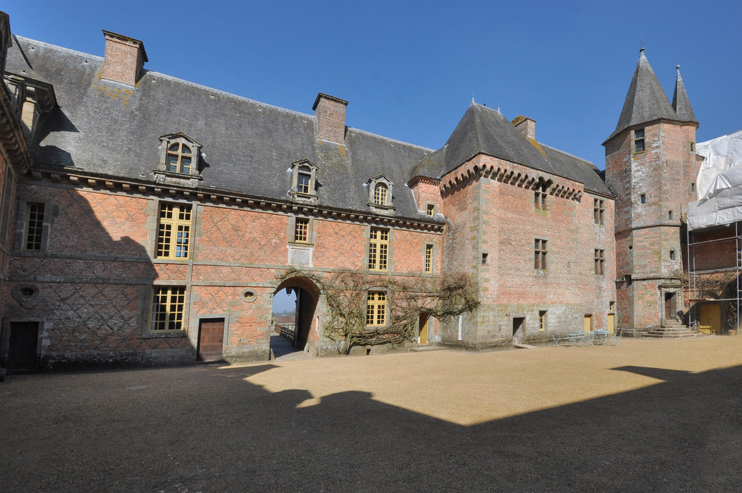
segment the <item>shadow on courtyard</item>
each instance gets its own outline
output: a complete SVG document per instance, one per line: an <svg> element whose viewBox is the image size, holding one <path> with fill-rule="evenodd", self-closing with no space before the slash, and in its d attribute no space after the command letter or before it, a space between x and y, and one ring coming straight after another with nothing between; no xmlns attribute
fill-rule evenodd
<svg viewBox="0 0 742 493"><path fill-rule="evenodd" d="M319 404L309 407L296 407L312 396L304 389L272 393L243 379L275 367L269 364L242 368L217 369L212 367L86 375L16 376L0 389L5 394L0 402L0 454L4 457L0 477L5 491L297 491L420 491L477 490L500 491L739 491L742 444L742 366L695 374L644 367L614 368L662 380L646 388L471 426L462 426L375 401L367 392L343 392L323 398ZM95 391L83 383L94 377Z"/></svg>

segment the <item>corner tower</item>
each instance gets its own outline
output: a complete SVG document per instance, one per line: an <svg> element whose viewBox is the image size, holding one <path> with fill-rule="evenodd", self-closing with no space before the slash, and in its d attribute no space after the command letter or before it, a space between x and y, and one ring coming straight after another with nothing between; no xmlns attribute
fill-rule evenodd
<svg viewBox="0 0 742 493"><path fill-rule="evenodd" d="M604 143L606 155L606 182L616 196L615 219L618 327L640 331L676 324L682 317L683 311L681 228L684 224L688 201L695 200L695 181L698 170L695 151L695 133L698 126L678 68L674 97L671 105L642 49L616 129Z"/></svg>

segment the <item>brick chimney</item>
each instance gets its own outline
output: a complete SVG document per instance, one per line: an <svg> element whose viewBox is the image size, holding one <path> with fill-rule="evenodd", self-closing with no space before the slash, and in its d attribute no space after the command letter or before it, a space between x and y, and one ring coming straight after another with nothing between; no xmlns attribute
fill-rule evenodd
<svg viewBox="0 0 742 493"><path fill-rule="evenodd" d="M527 139L531 140L535 140L535 120L533 120L524 116L520 115L511 121L512 125L522 133Z"/></svg>
<svg viewBox="0 0 742 493"><path fill-rule="evenodd" d="M107 31L103 30L106 41L105 54L104 62L101 73L102 78L114 81L132 86L136 86L140 70L148 60L144 46L142 41Z"/></svg>
<svg viewBox="0 0 742 493"><path fill-rule="evenodd" d="M321 93L319 93L312 108L314 110L318 125L318 138L340 144L344 144L346 108L349 102L338 98Z"/></svg>

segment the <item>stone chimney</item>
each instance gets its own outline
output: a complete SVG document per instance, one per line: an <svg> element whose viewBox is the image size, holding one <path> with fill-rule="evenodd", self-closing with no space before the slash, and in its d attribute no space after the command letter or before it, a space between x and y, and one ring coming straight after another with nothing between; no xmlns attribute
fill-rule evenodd
<svg viewBox="0 0 742 493"><path fill-rule="evenodd" d="M107 31L103 30L106 42L104 63L101 72L101 78L132 86L136 86L140 70L148 60L144 46L142 41Z"/></svg>
<svg viewBox="0 0 742 493"><path fill-rule="evenodd" d="M535 120L533 120L524 116L520 115L511 121L512 125L522 133L527 139L531 140L535 140Z"/></svg>
<svg viewBox="0 0 742 493"><path fill-rule="evenodd" d="M314 110L318 125L318 138L340 144L344 144L346 108L349 102L338 98L321 93L319 93L312 108Z"/></svg>

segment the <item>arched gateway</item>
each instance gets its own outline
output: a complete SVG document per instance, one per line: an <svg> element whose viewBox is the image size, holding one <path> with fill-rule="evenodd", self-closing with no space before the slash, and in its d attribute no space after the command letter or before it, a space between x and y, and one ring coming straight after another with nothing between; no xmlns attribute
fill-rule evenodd
<svg viewBox="0 0 742 493"><path fill-rule="evenodd" d="M320 338L318 327L319 319L318 308L318 304L320 297L320 290L313 282L305 277L298 276L286 279L280 283L273 293L274 295L278 293L282 290L287 289L294 292L296 296L296 306L294 330L292 345L295 350L308 352L314 354Z"/></svg>

